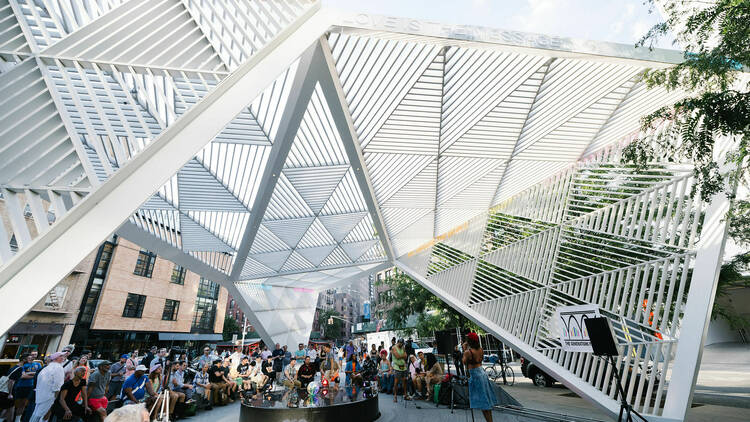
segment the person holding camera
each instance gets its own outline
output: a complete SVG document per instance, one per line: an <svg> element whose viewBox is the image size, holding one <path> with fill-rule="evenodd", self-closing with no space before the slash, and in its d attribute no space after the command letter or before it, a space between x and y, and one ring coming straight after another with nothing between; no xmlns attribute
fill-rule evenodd
<svg viewBox="0 0 750 422"><path fill-rule="evenodd" d="M425 375L421 360L419 360L416 356L412 355L409 358L409 368L410 380L409 385L412 392L416 399L423 397L422 391L422 387L424 383L424 377Z"/></svg>

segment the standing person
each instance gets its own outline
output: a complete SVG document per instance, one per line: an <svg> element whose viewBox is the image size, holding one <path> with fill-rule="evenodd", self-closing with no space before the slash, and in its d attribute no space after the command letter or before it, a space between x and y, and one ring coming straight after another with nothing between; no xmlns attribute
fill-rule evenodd
<svg viewBox="0 0 750 422"><path fill-rule="evenodd" d="M318 354L317 350L316 345L313 344L309 349L307 352L307 355L310 359L311 364L312 364L315 369L315 372L317 372L319 367Z"/></svg>
<svg viewBox="0 0 750 422"><path fill-rule="evenodd" d="M212 410L211 401L211 385L209 379L209 372L210 364L204 364L201 368L200 372L195 375L193 382L195 389L195 393L201 396L203 396L208 404L205 408L205 410Z"/></svg>
<svg viewBox="0 0 750 422"><path fill-rule="evenodd" d="M306 354L303 343L298 344L298 350L296 350L294 354L298 367L301 367L304 363L304 361Z"/></svg>
<svg viewBox="0 0 750 422"><path fill-rule="evenodd" d="M466 372L465 372L462 358L462 354L459 349L458 345L456 345L452 354L453 359L456 370L456 374L463 377L466 376Z"/></svg>
<svg viewBox="0 0 750 422"><path fill-rule="evenodd" d="M143 358L140 363L141 364L145 366L146 368L150 368L151 364L151 361L154 359L158 349L156 346L152 346Z"/></svg>
<svg viewBox="0 0 750 422"><path fill-rule="evenodd" d="M230 369L235 372L238 366L241 362L243 354L242 353L242 348L238 346L236 347L235 347L233 352L229 357L231 360L231 364Z"/></svg>
<svg viewBox="0 0 750 422"><path fill-rule="evenodd" d="M128 354L124 354L120 356L119 361L111 365L110 372L111 376L110 383L108 390L107 398L109 399L120 393L120 390L124 381L126 372L127 371L126 364L128 358L129 358Z"/></svg>
<svg viewBox="0 0 750 422"><path fill-rule="evenodd" d="M391 394L393 386L393 373L390 361L386 357L388 352L383 348L380 353L381 357L378 371L379 375L379 379L380 391L387 394Z"/></svg>
<svg viewBox="0 0 750 422"><path fill-rule="evenodd" d="M355 354L355 348L352 341L349 341L345 348L345 358L348 362L351 356Z"/></svg>
<svg viewBox="0 0 750 422"><path fill-rule="evenodd" d="M137 354L138 352L136 349L126 360L125 365L126 369L124 377L123 382L128 378L135 372L135 368L138 366L139 362Z"/></svg>
<svg viewBox="0 0 750 422"><path fill-rule="evenodd" d="M23 365L25 362L25 355L22 355L16 365L9 370L8 375L8 381L7 388L8 394L7 398L9 407L5 415L5 421L15 421L15 414L19 414L16 409L17 400L14 396L15 392L15 385L20 379L23 373ZM19 410L23 413L23 407Z"/></svg>
<svg viewBox="0 0 750 422"><path fill-rule="evenodd" d="M283 348L284 353L283 362L283 367L284 369L290 364L292 359L292 354L290 350L289 352L287 345L284 345Z"/></svg>
<svg viewBox="0 0 750 422"><path fill-rule="evenodd" d="M167 364L167 358L168 352L166 348L159 349L157 354L150 362L148 366L149 369L157 364L161 366L165 374L167 373L165 372L170 370Z"/></svg>
<svg viewBox="0 0 750 422"><path fill-rule="evenodd" d="M330 384L338 382L339 376L339 367L337 363L337 358L331 350L331 344L324 344L323 349L325 353L325 359L321 361L320 369L321 377L321 381L326 380Z"/></svg>
<svg viewBox="0 0 750 422"><path fill-rule="evenodd" d="M207 345L203 350L203 355L199 358L198 363L198 368L199 370L203 368L203 366L207 365L211 366L213 363L214 358L211 354L211 350Z"/></svg>
<svg viewBox="0 0 750 422"><path fill-rule="evenodd" d="M37 377L36 398L36 404L31 418L31 422L39 422L45 416L52 406L54 402L56 393L60 390L64 382L65 374L62 364L66 357L65 353L57 352L50 355L50 363L40 371Z"/></svg>
<svg viewBox="0 0 750 422"><path fill-rule="evenodd" d="M10 397L14 399L15 415L20 416L23 414L24 410L29 403L29 399L33 392L34 377L39 368L38 363L34 362L30 354L22 354L19 360L18 366L13 369L9 377L14 382L10 391L12 396Z"/></svg>
<svg viewBox="0 0 750 422"><path fill-rule="evenodd" d="M83 377L84 371L82 367L76 367L73 372L73 378L63 383L60 389L59 397L52 405L51 412L57 421L64 420L74 422L80 421L92 411L87 404L87 393L86 389L87 383ZM76 398L80 395L83 398L80 401Z"/></svg>
<svg viewBox="0 0 750 422"><path fill-rule="evenodd" d="M487 422L492 422L492 415L491 411L493 407L497 402L492 386L485 372L482 367L483 355L483 350L480 345L478 335L471 331L466 337L466 341L463 346L464 351L463 358L463 362L466 366L469 377L469 399L471 408L481 410Z"/></svg>
<svg viewBox="0 0 750 422"><path fill-rule="evenodd" d="M107 417L108 398L107 400L108 389L111 381L111 362L105 360L98 364L98 370L94 371L89 377L87 386L88 406L99 415L101 422Z"/></svg>
<svg viewBox="0 0 750 422"><path fill-rule="evenodd" d="M273 366L273 371L275 372L274 379L278 382L280 382L283 369L284 350L281 347L279 343L276 343L274 351L272 352Z"/></svg>
<svg viewBox="0 0 750 422"><path fill-rule="evenodd" d="M403 387L404 400L410 400L407 390L407 386L408 372L406 362L407 355L404 346L404 341L401 337L396 344L391 348L392 364L394 375L394 387L393 392L394 398L394 402L397 402L397 394L399 385Z"/></svg>
<svg viewBox="0 0 750 422"><path fill-rule="evenodd" d="M267 346L264 345L261 353L261 357L264 361L273 354L269 351Z"/></svg>
<svg viewBox="0 0 750 422"><path fill-rule="evenodd" d="M90 368L88 360L88 355L86 354L82 354L79 358L77 363L75 364L74 369L77 368L81 367L85 369L84 379L87 380L90 373Z"/></svg>
<svg viewBox="0 0 750 422"><path fill-rule="evenodd" d="M376 345L373 343L371 347L370 354L370 359L374 361L376 361L378 356L378 352L376 348Z"/></svg>

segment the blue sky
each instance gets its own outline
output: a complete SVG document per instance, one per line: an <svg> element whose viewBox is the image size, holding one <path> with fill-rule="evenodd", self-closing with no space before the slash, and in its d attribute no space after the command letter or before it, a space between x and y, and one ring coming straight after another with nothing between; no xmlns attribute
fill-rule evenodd
<svg viewBox="0 0 750 422"><path fill-rule="evenodd" d="M438 21L449 23L485 26L577 38L634 44L660 17L657 12L649 14L648 6L643 4L643 0L430 0L324 0L325 4L346 10ZM672 48L669 41L661 42L660 47Z"/></svg>

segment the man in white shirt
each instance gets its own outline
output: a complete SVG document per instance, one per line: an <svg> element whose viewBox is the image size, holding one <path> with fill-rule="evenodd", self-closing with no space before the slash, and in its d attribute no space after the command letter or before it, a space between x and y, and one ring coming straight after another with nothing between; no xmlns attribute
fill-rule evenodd
<svg viewBox="0 0 750 422"><path fill-rule="evenodd" d="M230 370L232 371L236 371L238 366L241 362L242 358L241 348L239 347L235 347L234 352L228 357L231 359Z"/></svg>
<svg viewBox="0 0 750 422"><path fill-rule="evenodd" d="M54 403L56 394L60 389L65 380L65 372L61 363L66 359L66 354L62 352L56 352L50 356L50 363L40 371L37 378L36 397L36 404L30 422L39 422L48 412Z"/></svg>
<svg viewBox="0 0 750 422"><path fill-rule="evenodd" d="M260 355L261 355L262 360L264 361L269 357L270 357L272 353L268 348L267 346L263 346L263 349Z"/></svg>

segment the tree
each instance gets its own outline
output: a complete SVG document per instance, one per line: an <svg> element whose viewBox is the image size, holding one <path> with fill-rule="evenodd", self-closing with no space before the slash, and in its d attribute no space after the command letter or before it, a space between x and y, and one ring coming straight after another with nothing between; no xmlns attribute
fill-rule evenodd
<svg viewBox="0 0 750 422"><path fill-rule="evenodd" d="M716 299L714 302L712 313L712 319L722 318L726 321L731 329L735 330L746 329L750 328L750 321L735 310L733 306L722 303L719 299L724 298L728 298L732 289L739 288L750 288L750 276L747 275L750 270L750 251L736 256L731 260L722 266L717 286Z"/></svg>
<svg viewBox="0 0 750 422"><path fill-rule="evenodd" d="M436 331L458 327L464 329L479 330L479 327L467 318L446 304L438 297L430 292L403 272L395 271L392 275L379 282L380 285L386 285L390 288L389 293L383 296L383 300L389 308L385 315L391 326L396 327L403 327L410 315L417 315L416 329L419 336L429 337Z"/></svg>
<svg viewBox="0 0 750 422"><path fill-rule="evenodd" d="M237 321L229 316L225 316L225 318L222 332L224 341L230 341L234 334L241 334L242 329L237 322Z"/></svg>
<svg viewBox="0 0 750 422"><path fill-rule="evenodd" d="M668 0L664 2L666 20L653 26L635 47L652 46L658 40L672 31L676 42L686 51L683 62L666 68L648 70L643 77L649 87L661 86L669 90L681 89L693 94L675 103L664 107L642 118L642 128L646 133L652 132L665 121L673 123L669 129L654 137L656 147L668 156L686 158L695 163L695 175L698 181L697 190L704 200L723 190L727 180L747 182L747 144L750 131L750 79L742 80L741 75L750 63L750 2L739 0L718 0L714 2L695 2L687 0ZM645 136L628 145L625 151L624 159L644 168L654 155L654 144ZM733 137L739 142L726 156L733 165L731 170L723 170L714 159L715 140L717 136ZM750 216L750 209L746 206L738 209L744 212L736 216L747 220ZM750 244L750 235L741 239ZM653 9L655 0L649 0Z"/></svg>
<svg viewBox="0 0 750 422"><path fill-rule="evenodd" d="M319 313L318 323L322 330L323 338L333 340L341 338L341 333L343 325L343 321L340 319L331 317L341 317L341 314L334 310L324 310ZM328 320L332 318L331 325Z"/></svg>
<svg viewBox="0 0 750 422"><path fill-rule="evenodd" d="M695 164L694 173L698 182L691 194L699 193L702 199L706 199L730 186L726 192L734 202L729 214L729 234L739 245L750 246L750 201L734 199L733 187L739 184L748 187L748 144L750 132L750 78L743 74L750 64L750 2L743 0L717 0L713 2L696 2L689 0L667 0L662 3L666 19L652 27L635 47L652 47L657 40L672 32L675 40L685 52L683 62L666 68L646 71L644 78L649 87L661 86L669 90L681 89L692 94L676 103L663 107L642 118L641 124L643 133L653 133L663 122L671 122L670 128L651 138L642 137L626 147L623 156L625 161L643 169L654 157L657 149L667 156L688 159ZM715 298L726 296L732 287L750 287L749 279L741 273L749 270L750 257L746 253L737 256L722 266ZM712 318L724 318L733 329L750 326L749 322L731 308L715 301ZM732 137L736 142L726 156L728 166L724 168L714 158L716 145L714 141L719 136ZM649 0L651 11L655 5L654 0Z"/></svg>

